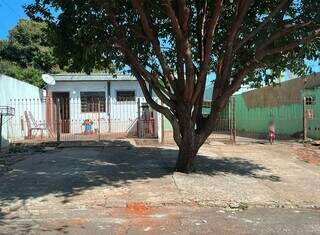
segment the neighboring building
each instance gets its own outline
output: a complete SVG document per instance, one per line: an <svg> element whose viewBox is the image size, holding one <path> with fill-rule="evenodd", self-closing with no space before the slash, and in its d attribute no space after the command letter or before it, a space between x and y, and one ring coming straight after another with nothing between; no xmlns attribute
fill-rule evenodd
<svg viewBox="0 0 320 235"><path fill-rule="evenodd" d="M313 115L307 121L307 127L308 137L316 139L320 139L320 73L319 73L303 78L298 78L285 81L275 87L269 86L243 93L235 96L236 100L236 127L238 135L247 134L265 138L267 137L268 124L271 120L275 122L278 136L283 138L290 137L301 137L303 130L303 116L304 112L303 103L303 98L306 97L307 101L306 110Z"/></svg>
<svg viewBox="0 0 320 235"><path fill-rule="evenodd" d="M9 135L17 139L24 139L24 128L21 123L21 121L24 117L24 110L19 108L19 106L15 106L14 102L19 102L17 100L28 99L28 101L36 99L43 99L43 90L37 87L5 75L0 75L0 106L10 106L15 108L15 117L4 117L4 124L2 128L2 140L3 146L7 146L9 142ZM43 118L41 110L40 112L37 112L37 118ZM42 107L38 107L39 111Z"/></svg>
<svg viewBox="0 0 320 235"><path fill-rule="evenodd" d="M247 91L242 90L242 94L234 94L233 102L229 102L221 114L214 132L216 134L227 133L231 134L234 119L235 123L236 133L239 136L244 136L268 139L268 125L270 121L274 121L276 125L277 138L301 138L303 133L303 122L304 116L303 98L306 97L306 110L311 116L307 120L307 134L309 138L320 139L320 73L303 78L293 78L282 82L275 86L268 86ZM167 119L165 119L164 126L165 134L165 138L172 139L172 127ZM212 95L212 85L206 87L204 100L210 100ZM210 102L204 102L203 113L206 114L210 112ZM219 135L215 135L219 139Z"/></svg>

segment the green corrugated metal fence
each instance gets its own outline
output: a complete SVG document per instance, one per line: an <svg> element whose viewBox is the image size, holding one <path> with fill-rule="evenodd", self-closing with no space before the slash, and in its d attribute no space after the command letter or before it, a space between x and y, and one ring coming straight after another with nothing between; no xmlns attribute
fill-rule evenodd
<svg viewBox="0 0 320 235"><path fill-rule="evenodd" d="M253 134L256 136L267 136L268 130L268 125L270 121L274 121L276 126L276 131L278 135L282 135L283 137L295 135L303 130L303 108L301 103L297 104L283 105L275 107L260 107L248 108L242 95L236 95L236 128L238 134L244 133L249 134Z"/></svg>
<svg viewBox="0 0 320 235"><path fill-rule="evenodd" d="M310 109L312 110L314 115L313 119L307 121L307 128L308 126L307 133L308 137L314 139L320 139L320 88L316 88L312 89L304 89L302 93L304 97L311 96L315 98L315 103L312 105L307 105L306 109Z"/></svg>

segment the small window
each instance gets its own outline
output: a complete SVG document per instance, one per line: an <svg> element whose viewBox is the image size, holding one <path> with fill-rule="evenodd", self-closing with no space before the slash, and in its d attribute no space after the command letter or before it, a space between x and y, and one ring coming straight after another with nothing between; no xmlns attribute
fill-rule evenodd
<svg viewBox="0 0 320 235"><path fill-rule="evenodd" d="M106 110L105 92L80 92L81 102L81 112L99 112L99 105L100 107L100 112L105 112Z"/></svg>
<svg viewBox="0 0 320 235"><path fill-rule="evenodd" d="M305 101L306 105L314 105L315 103L315 97L313 96L307 96L306 98L305 96Z"/></svg>
<svg viewBox="0 0 320 235"><path fill-rule="evenodd" d="M135 91L117 91L117 101L135 101Z"/></svg>

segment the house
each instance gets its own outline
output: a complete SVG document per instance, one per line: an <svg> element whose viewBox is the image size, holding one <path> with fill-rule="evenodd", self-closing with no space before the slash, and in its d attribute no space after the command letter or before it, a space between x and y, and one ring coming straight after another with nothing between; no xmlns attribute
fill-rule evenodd
<svg viewBox="0 0 320 235"><path fill-rule="evenodd" d="M34 141L61 140L98 140L131 137L154 138L158 137L161 133L158 127L158 120L162 117L151 109L144 99L143 94L135 77L124 75L92 74L93 75L79 74L59 74L57 75L52 75L55 81L47 85L44 90L38 88L31 85L6 76L1 76L0 85L0 97L1 105L8 105L16 110L15 116L7 120L4 128L6 143L11 142L19 142L22 140Z"/></svg>
<svg viewBox="0 0 320 235"><path fill-rule="evenodd" d="M14 108L14 116L4 117L3 118L2 133L2 137L1 139L3 147L7 146L12 139L23 139L25 135L24 133L25 127L23 126L21 121L24 117L24 111L19 104L24 99L29 105L35 100L39 100L43 99L44 94L44 90L40 89L37 87L27 83L5 75L0 75L0 106L8 106ZM43 112L38 112L42 107L38 107L37 111L35 114L35 118L40 119L44 119Z"/></svg>
<svg viewBox="0 0 320 235"><path fill-rule="evenodd" d="M134 135L148 135L157 136L157 114L151 110L145 101L142 91L135 77L127 75L93 74L89 75L85 74L58 74L53 76L55 80L55 84L46 86L47 94L47 106L46 118L49 126L55 130L55 125L57 113L54 108L59 100L60 112L59 114L62 121L61 126L61 132L65 134L69 133L79 135L85 133L97 133L101 134L116 133L124 133Z"/></svg>

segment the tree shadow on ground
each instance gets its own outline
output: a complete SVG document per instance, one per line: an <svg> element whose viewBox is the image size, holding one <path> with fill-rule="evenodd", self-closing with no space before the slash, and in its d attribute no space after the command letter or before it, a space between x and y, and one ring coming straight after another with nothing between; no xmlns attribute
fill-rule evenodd
<svg viewBox="0 0 320 235"><path fill-rule="evenodd" d="M225 174L232 174L242 176L246 176L258 179L265 180L269 180L275 182L280 182L280 177L270 173L270 169L260 164L255 163L244 158L238 157L226 157L218 158L210 157L202 155L198 155L195 159L194 163L195 169L193 173L200 174L205 174L211 176ZM162 152L163 158L167 157L166 161L170 170L174 172L174 166L178 152L177 150L171 150L163 149Z"/></svg>
<svg viewBox="0 0 320 235"><path fill-rule="evenodd" d="M27 156L25 160L12 166L13 170L0 177L0 201L2 206L6 206L19 200L24 201L31 198L39 198L51 194L64 198L63 202L67 203L69 198L80 194L85 190L89 190L98 186L114 187L116 188L130 184L134 181L141 181L160 178L172 174L177 155L177 150L171 149L144 147L133 147L129 142L119 141L109 141L103 145L96 147L84 148L63 148L51 152L39 153ZM195 162L197 173L202 174L214 175L219 174L232 174L257 178L263 180L280 181L279 177L269 174L265 176L269 169L261 165L254 163L242 158L216 158L204 156L198 156ZM2 212L0 215L0 221L7 216ZM260 172L265 172L261 176Z"/></svg>
<svg viewBox="0 0 320 235"><path fill-rule="evenodd" d="M211 175L226 174L233 174L243 176L247 176L263 180L269 180L275 182L280 182L280 177L275 175L269 174L270 170L263 166L252 162L242 158L235 157L229 158L225 157L220 159L210 159L204 156L200 156L196 162L196 173ZM264 172L264 174L259 174L259 172Z"/></svg>

